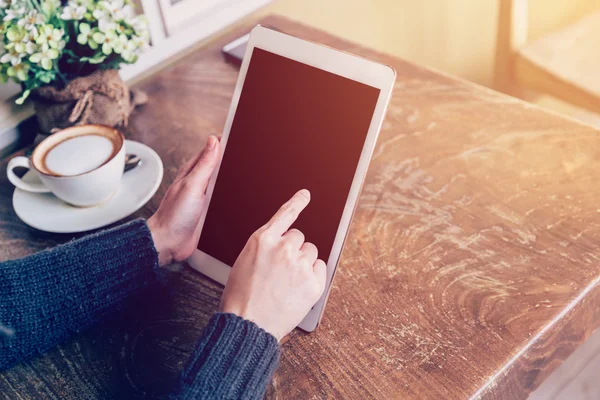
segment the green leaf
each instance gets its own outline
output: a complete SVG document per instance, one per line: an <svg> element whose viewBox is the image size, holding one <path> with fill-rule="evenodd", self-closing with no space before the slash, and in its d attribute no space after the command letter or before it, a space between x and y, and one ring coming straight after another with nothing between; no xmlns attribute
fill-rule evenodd
<svg viewBox="0 0 600 400"><path fill-rule="evenodd" d="M24 91L23 91L22 95L16 101L17 104L22 105L26 99L29 95L31 91L28 89Z"/></svg>
<svg viewBox="0 0 600 400"><path fill-rule="evenodd" d="M99 64L103 62L106 58L106 56L97 56L99 57L91 58L89 59L89 63L92 64Z"/></svg>
<svg viewBox="0 0 600 400"><path fill-rule="evenodd" d="M72 57L77 57L77 56L71 49L65 48L63 51L63 52Z"/></svg>

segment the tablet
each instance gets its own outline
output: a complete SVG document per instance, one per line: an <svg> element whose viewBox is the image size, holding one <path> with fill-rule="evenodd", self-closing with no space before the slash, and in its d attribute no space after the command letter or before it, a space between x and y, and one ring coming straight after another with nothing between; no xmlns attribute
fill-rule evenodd
<svg viewBox="0 0 600 400"><path fill-rule="evenodd" d="M327 263L327 285L323 295L298 327L308 331L314 330L319 324L370 159L395 81L395 71L390 67L278 32L258 25L251 33L221 140L222 157L207 187L207 204L200 221L202 228L197 249L188 261L193 268L225 285L231 267L253 232L265 224L284 203L298 190L305 188L311 192L311 202L292 226L303 232L307 241L317 245L319 257Z"/></svg>

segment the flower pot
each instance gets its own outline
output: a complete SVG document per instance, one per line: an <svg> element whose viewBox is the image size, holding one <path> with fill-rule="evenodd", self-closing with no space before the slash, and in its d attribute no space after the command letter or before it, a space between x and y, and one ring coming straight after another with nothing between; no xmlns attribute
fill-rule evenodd
<svg viewBox="0 0 600 400"><path fill-rule="evenodd" d="M135 107L146 102L147 96L141 91L130 91L125 82L120 78L118 70L112 69L98 70L89 75L73 79L61 88L49 85L40 87L32 92L31 96L39 125L42 132L50 133L55 129L62 129L70 126L88 124L101 124L114 127L122 127L127 126L129 116Z"/></svg>

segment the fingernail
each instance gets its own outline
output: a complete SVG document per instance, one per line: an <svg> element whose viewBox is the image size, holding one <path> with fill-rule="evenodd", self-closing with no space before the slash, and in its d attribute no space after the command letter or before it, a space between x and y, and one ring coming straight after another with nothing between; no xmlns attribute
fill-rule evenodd
<svg viewBox="0 0 600 400"><path fill-rule="evenodd" d="M208 149L213 149L215 147L216 143L216 139L215 137L211 135L208 139L207 146Z"/></svg>
<svg viewBox="0 0 600 400"><path fill-rule="evenodd" d="M303 189L299 191L300 194L307 197L309 200L310 198L310 193L307 189Z"/></svg>

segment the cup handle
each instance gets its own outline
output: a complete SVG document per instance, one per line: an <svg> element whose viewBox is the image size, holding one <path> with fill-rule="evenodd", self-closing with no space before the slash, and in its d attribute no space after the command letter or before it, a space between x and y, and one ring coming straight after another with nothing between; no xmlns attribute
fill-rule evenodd
<svg viewBox="0 0 600 400"><path fill-rule="evenodd" d="M10 182L16 187L25 191L39 193L47 193L52 192L41 183L33 183L25 182L14 173L13 169L17 167L22 167L26 168L31 169L30 160L26 157L22 156L18 156L10 160L7 167L7 176Z"/></svg>

